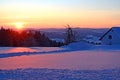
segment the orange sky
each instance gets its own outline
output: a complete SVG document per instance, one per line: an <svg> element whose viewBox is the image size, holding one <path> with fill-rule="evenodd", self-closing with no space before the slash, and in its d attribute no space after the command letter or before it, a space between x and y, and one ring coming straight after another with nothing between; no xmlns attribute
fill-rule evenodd
<svg viewBox="0 0 120 80"><path fill-rule="evenodd" d="M99 1L91 0L84 0L86 1L80 0L55 0L57 1L49 0L1 0L0 3L0 26L10 26L15 27L16 25L16 23L21 22L23 27L28 28L64 28L65 25L70 24L70 25L75 27L90 28L100 28L116 26L120 26L120 7L118 3L120 2L119 0L110 0L112 1L106 0L97 0Z"/></svg>

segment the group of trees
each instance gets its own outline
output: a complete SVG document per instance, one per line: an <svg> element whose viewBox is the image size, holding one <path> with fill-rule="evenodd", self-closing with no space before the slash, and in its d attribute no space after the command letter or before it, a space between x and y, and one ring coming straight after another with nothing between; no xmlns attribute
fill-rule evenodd
<svg viewBox="0 0 120 80"><path fill-rule="evenodd" d="M75 34L70 26L68 24L66 31L65 41L64 43L60 42L57 42L49 39L44 33L42 35L40 31L26 30L20 32L10 29L5 29L2 27L1 26L0 33L0 46L3 47L57 47L65 45L63 44L69 45L67 44L71 43L75 41Z"/></svg>
<svg viewBox="0 0 120 80"><path fill-rule="evenodd" d="M3 26L0 30L0 46L5 47L3 46L7 47L5 46L10 47L56 47L64 45L63 44L63 43L50 40L47 36L44 35L46 34L41 34L40 31L33 31L29 30L28 32L28 30L20 32L15 31L11 29L4 29Z"/></svg>

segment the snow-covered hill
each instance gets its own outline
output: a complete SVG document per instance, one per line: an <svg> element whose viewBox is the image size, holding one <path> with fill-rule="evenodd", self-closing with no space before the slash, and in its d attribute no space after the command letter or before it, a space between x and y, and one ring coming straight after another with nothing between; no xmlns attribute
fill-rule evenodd
<svg viewBox="0 0 120 80"><path fill-rule="evenodd" d="M93 35L99 37L101 37L105 32L106 34L106 31L110 30L107 28L96 29L92 28L73 28L73 30L75 33L78 39L80 39L86 37L88 35ZM64 29L49 28L51 29L40 29L41 32L46 34L49 38L54 39L55 38L64 39L65 37L66 29L62 28Z"/></svg>
<svg viewBox="0 0 120 80"><path fill-rule="evenodd" d="M13 47L1 47L0 50L0 80L119 80L120 78L120 45L95 45L87 43L83 41L80 42L72 43L68 45L60 47L22 47L24 48L17 47L19 48Z"/></svg>
<svg viewBox="0 0 120 80"><path fill-rule="evenodd" d="M93 51L97 50L104 51L108 50L109 51L116 50L120 51L120 44L115 45L117 44L113 45L96 45L92 44L82 41L78 42L72 43L66 46L61 47L64 48L66 48L70 50L74 50L75 52L75 50L80 51L84 51L82 50L87 51L85 50Z"/></svg>

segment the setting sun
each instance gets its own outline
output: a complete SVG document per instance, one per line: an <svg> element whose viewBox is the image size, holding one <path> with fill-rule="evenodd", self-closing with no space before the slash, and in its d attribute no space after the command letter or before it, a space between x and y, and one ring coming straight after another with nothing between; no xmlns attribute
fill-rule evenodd
<svg viewBox="0 0 120 80"><path fill-rule="evenodd" d="M17 29L22 29L23 27L23 23L22 22L18 22L16 23L15 24Z"/></svg>

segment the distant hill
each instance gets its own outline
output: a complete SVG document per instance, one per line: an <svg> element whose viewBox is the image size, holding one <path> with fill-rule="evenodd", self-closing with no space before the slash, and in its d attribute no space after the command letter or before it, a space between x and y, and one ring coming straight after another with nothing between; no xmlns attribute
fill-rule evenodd
<svg viewBox="0 0 120 80"><path fill-rule="evenodd" d="M97 29L91 28L73 28L73 30L76 34L77 37L81 39L82 38L83 38L88 35L93 35L99 37L100 37L105 33L106 33L107 30L109 30L109 28L101 28ZM54 39L52 38L57 38L64 39L65 37L65 33L66 29L64 28L65 29L60 28L62 29L53 28L49 28L47 29L38 29L43 33L45 33L48 37Z"/></svg>

